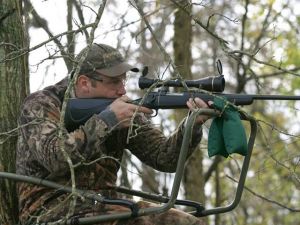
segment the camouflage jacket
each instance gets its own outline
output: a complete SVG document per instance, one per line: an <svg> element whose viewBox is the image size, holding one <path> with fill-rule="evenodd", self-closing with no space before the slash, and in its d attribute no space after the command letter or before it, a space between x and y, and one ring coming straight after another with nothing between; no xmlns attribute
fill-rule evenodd
<svg viewBox="0 0 300 225"><path fill-rule="evenodd" d="M144 163L160 171L171 172L175 171L182 139L182 125L169 137L165 137L161 131L153 126L143 115L136 117L135 124L132 134L127 142L128 129L120 129L110 130L105 122L97 115L92 116L84 125L69 134L64 127L62 128L63 136L59 140L60 119L62 103L68 82L67 77L56 84L28 96L25 100L22 107L19 122L20 128L17 152L17 173L50 180L62 184L71 185L70 168L63 151L67 154L75 166L76 188L94 190L104 195L114 195L106 189L111 185L115 185L120 164L124 149L128 149ZM33 215L37 215L53 200L62 195L59 191L26 183L20 183L18 187L20 216L21 223L25 223ZM201 126L195 124L192 140L190 144L189 156L198 144L202 135ZM61 142L64 146L62 151Z"/></svg>

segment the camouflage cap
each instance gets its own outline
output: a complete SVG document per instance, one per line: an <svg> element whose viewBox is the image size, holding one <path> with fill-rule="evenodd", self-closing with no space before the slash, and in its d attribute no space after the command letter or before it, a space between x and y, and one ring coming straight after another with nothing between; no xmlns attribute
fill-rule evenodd
<svg viewBox="0 0 300 225"><path fill-rule="evenodd" d="M104 44L100 44L94 43L91 47L89 52L82 65L80 70L80 74L86 74L95 71L107 76L113 77L118 76L125 73L129 71L138 72L138 68L135 67L127 63L121 54L118 50L110 46ZM83 52L83 50L76 56L79 57Z"/></svg>

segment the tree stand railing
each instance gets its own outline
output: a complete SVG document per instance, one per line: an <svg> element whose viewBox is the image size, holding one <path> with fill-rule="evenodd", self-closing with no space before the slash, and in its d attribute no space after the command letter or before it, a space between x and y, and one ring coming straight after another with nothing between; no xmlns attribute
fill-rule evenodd
<svg viewBox="0 0 300 225"><path fill-rule="evenodd" d="M248 154L244 159L234 199L229 205L208 209L207 209L200 203L194 201L184 200L178 200L177 198L182 178L189 145L192 132L192 127L196 117L199 115L204 115L218 116L218 113L211 109L199 109L198 111L191 113L187 120L186 120L183 139L172 187L170 197L167 197L121 187L114 187L115 190L121 193L128 194L163 203L155 207L143 208L139 208L135 202L123 199L109 199L104 197L93 191L89 191L76 189L74 191L71 187L67 187L47 180L5 172L0 172L0 178L11 179L20 182L26 182L51 188L58 189L67 193L76 193L86 198L102 203L107 204L120 205L128 207L131 211L127 212L117 212L113 214L96 216L81 218L76 218L70 219L64 222L65 225L80 224L92 224L107 221L126 219L133 217L143 216L153 214L162 213L177 205L182 205L194 207L196 210L189 213L198 217L224 213L234 210L240 202L243 191L252 152L257 131L257 125L255 119L245 114L241 114L241 117L245 120L249 121L251 129L248 144Z"/></svg>

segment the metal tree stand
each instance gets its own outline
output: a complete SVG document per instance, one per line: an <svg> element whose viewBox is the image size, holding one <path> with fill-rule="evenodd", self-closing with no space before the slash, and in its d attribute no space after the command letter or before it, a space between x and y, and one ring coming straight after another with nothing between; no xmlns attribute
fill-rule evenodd
<svg viewBox="0 0 300 225"><path fill-rule="evenodd" d="M184 200L178 200L177 198L183 174L185 162L187 157L188 147L192 133L192 128L195 118L200 114L204 115L219 116L213 109L199 109L198 111L191 114L186 121L182 145L177 165L175 177L174 178L170 197L162 196L130 189L123 187L114 187L115 190L121 193L128 194L159 202L161 203L158 207L140 208L134 202L123 199L108 199L92 191L81 190L77 189L75 191L85 198L88 198L101 203L108 204L122 205L131 209L131 212L122 212L108 215L104 215L82 218L69 219L63 223L67 225L80 224L92 224L107 221L126 219L133 217L143 216L153 214L162 213L170 209L175 205L182 205L194 207L196 209L189 213L195 216L200 217L228 212L236 208L240 201L243 191L252 152L257 131L257 124L255 119L245 114L241 114L241 117L245 120L249 121L251 129L250 136L248 142L248 154L244 159L234 199L229 205L215 208L207 209L200 203L194 201ZM72 188L68 187L49 181L32 177L14 174L15 173L0 172L0 178L11 179L20 182L28 182L36 185L40 185L64 191L67 193L72 193Z"/></svg>

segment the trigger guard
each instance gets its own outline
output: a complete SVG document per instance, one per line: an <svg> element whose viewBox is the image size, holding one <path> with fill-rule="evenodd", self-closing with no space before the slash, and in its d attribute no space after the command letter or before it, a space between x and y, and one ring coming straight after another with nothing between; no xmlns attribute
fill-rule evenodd
<svg viewBox="0 0 300 225"><path fill-rule="evenodd" d="M154 114L151 114L151 117L156 117L158 114L158 109L157 111L156 109Z"/></svg>

